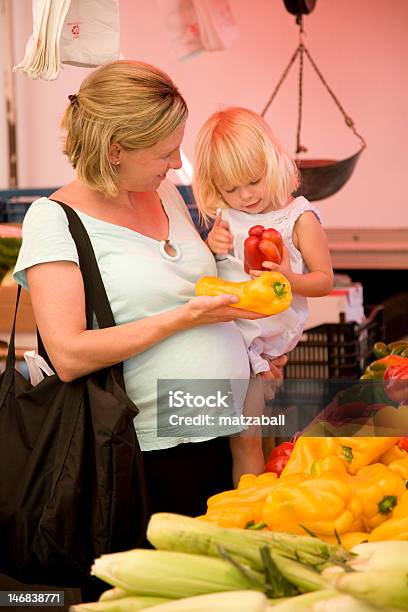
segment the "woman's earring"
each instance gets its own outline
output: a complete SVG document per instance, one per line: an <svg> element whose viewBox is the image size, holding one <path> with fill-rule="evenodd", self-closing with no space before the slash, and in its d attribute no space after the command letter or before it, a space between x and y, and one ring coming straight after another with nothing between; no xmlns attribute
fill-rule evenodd
<svg viewBox="0 0 408 612"><path fill-rule="evenodd" d="M120 165L120 161L118 159L116 162L116 166L119 166Z"/></svg>

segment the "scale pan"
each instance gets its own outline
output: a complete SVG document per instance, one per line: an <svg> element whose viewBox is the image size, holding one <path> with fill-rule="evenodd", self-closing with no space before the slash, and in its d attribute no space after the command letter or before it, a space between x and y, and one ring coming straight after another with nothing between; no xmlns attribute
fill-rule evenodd
<svg viewBox="0 0 408 612"><path fill-rule="evenodd" d="M299 196L301 195L311 201L320 200L329 197L341 189L353 173L357 161L365 147L362 147L356 154L346 159L339 161L327 159L310 159L296 160L301 179L300 186L294 195Z"/></svg>

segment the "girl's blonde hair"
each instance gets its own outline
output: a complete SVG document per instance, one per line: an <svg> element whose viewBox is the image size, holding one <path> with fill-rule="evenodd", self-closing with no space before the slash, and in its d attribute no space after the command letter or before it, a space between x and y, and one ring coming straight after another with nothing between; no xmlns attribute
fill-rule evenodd
<svg viewBox="0 0 408 612"><path fill-rule="evenodd" d="M118 170L109 160L110 146L114 143L118 143L126 150L142 149L152 146L162 139L168 136L187 118L188 110L184 99L168 75L155 67L141 62L125 60L106 64L92 73L83 81L77 94L70 97L70 101L62 120L62 127L67 133L63 151L68 157L72 166L76 169L80 180L91 188L101 191L108 197L114 197L118 192Z"/></svg>
<svg viewBox="0 0 408 612"><path fill-rule="evenodd" d="M209 219L215 216L217 208L226 206L218 187L223 186L236 186L245 185L258 179L266 173L265 195L276 209L286 204L290 195L298 188L299 181L297 168L294 162L275 139L268 125L261 116L248 109L237 107L231 107L211 115L199 132L196 140L193 185L193 190L198 209L204 222L208 225Z"/></svg>

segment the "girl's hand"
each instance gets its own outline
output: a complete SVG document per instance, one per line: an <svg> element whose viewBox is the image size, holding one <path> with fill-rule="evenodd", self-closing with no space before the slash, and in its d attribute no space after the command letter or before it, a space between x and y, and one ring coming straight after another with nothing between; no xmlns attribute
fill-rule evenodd
<svg viewBox="0 0 408 612"><path fill-rule="evenodd" d="M231 295L223 295L221 296L201 296L192 298L189 302L182 307L185 311L187 320L188 327L193 327L201 325L233 321L238 318L255 320L256 319L264 318L266 315L260 314L237 308L232 308L230 304L238 302L238 297Z"/></svg>
<svg viewBox="0 0 408 612"><path fill-rule="evenodd" d="M282 355L275 358L271 358L264 354L261 356L268 361L270 370L266 372L262 372L258 374L259 378L268 380L272 379L282 381L283 379L283 368L287 363L288 359L287 355Z"/></svg>
<svg viewBox="0 0 408 612"><path fill-rule="evenodd" d="M280 264L277 264L273 262L267 261L262 262L263 267L267 268L269 270L273 271L277 271L284 275L288 280L292 274L292 270L291 265L289 252L285 245L283 245L282 260Z"/></svg>
<svg viewBox="0 0 408 612"><path fill-rule="evenodd" d="M267 261L263 261L262 265L269 270L274 271L278 271L284 275L289 281L292 273L290 258L289 252L284 244L283 247L282 259L281 264L277 264L273 262ZM249 273L252 278L258 277L267 270L250 270Z"/></svg>
<svg viewBox="0 0 408 612"><path fill-rule="evenodd" d="M269 365L269 371L259 373L256 377L262 380L264 385L264 394L267 401L274 399L277 391L281 385L283 380L283 369L289 359L286 354L272 359L263 353L262 357L268 361Z"/></svg>
<svg viewBox="0 0 408 612"><path fill-rule="evenodd" d="M211 251L215 254L227 254L233 246L233 237L229 230L229 225L227 221L223 220L220 213L216 218L213 226L209 233L206 241Z"/></svg>

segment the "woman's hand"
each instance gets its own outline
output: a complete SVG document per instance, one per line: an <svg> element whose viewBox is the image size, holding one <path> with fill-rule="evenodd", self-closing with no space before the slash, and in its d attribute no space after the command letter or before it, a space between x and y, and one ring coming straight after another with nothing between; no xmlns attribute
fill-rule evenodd
<svg viewBox="0 0 408 612"><path fill-rule="evenodd" d="M292 271L289 252L285 245L283 245L282 261L279 265L273 262L267 261L262 262L263 267L271 271L277 271L284 275L289 281L293 273ZM260 276L265 270L257 271L259 270L250 270L250 275L254 278Z"/></svg>
<svg viewBox="0 0 408 612"><path fill-rule="evenodd" d="M227 221L223 220L220 213L216 218L213 226L209 233L206 241L211 251L215 254L227 254L233 246L233 237L229 230L229 225Z"/></svg>
<svg viewBox="0 0 408 612"><path fill-rule="evenodd" d="M229 295L223 295L221 296L205 296L195 297L182 307L186 314L188 327L193 327L212 323L231 322L238 318L251 320L263 318L267 315L255 313L250 311L237 308L232 308L231 304L238 302L237 296Z"/></svg>

